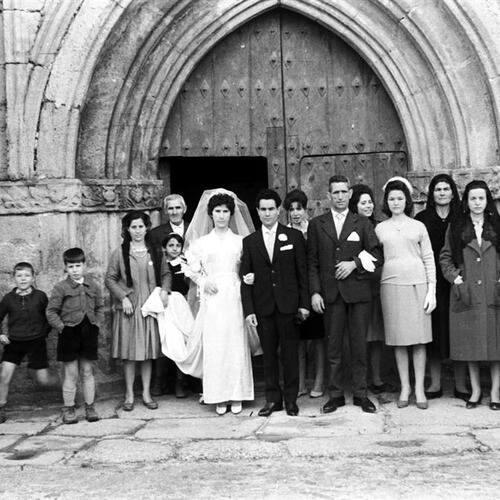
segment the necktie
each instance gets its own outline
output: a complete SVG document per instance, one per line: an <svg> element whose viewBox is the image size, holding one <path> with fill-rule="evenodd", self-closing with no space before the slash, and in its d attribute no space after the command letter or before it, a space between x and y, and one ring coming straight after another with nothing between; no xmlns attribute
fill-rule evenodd
<svg viewBox="0 0 500 500"><path fill-rule="evenodd" d="M272 232L266 230L265 235L265 243L266 249L268 253L270 261L272 262L273 257L274 245L274 236Z"/></svg>
<svg viewBox="0 0 500 500"><path fill-rule="evenodd" d="M343 221L344 219L343 214L338 213L335 217L336 219L336 223L337 237L339 237L343 227Z"/></svg>

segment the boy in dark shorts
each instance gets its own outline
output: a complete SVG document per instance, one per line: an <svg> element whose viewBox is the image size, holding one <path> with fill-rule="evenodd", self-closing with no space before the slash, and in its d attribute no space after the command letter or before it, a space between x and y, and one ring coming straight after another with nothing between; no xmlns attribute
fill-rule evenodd
<svg viewBox="0 0 500 500"><path fill-rule="evenodd" d="M48 300L46 294L33 286L35 276L33 266L26 261L15 264L13 272L15 288L4 296L0 304L0 324L7 315L8 317L8 334L0 334L0 342L4 347L1 363L0 384L0 424L6 420L5 407L9 390L9 385L15 370L25 356L28 356L28 368L34 371L35 380L41 385L46 386L55 385L58 381L56 377L49 372L48 365L46 343L46 338L50 330L45 314Z"/></svg>
<svg viewBox="0 0 500 500"><path fill-rule="evenodd" d="M57 350L57 360L63 362L64 366L63 397L64 404L63 411L63 423L72 424L78 421L75 411L75 399L78 377L80 372L85 403L87 421L92 422L99 420L94 406L95 390L95 383L93 371L93 361L97 359L97 353L99 326L103 323L104 315L104 306L102 294L96 284L85 275L85 254L81 248L70 248L63 253L64 266L68 277L55 285L50 298L47 309L47 318L50 324L59 334Z"/></svg>

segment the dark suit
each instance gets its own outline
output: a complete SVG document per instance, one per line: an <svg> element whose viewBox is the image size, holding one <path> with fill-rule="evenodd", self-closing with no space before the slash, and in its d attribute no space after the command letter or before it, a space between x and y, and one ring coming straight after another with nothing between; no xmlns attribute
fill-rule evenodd
<svg viewBox="0 0 500 500"><path fill-rule="evenodd" d="M161 245L163 240L170 234L173 232L172 226L169 221L164 224L160 225L153 229L149 233L149 239L155 250L161 257L162 254L162 249ZM189 225L188 221L184 221L184 230L182 236L184 238Z"/></svg>
<svg viewBox="0 0 500 500"><path fill-rule="evenodd" d="M172 392L177 378L183 385L186 377L176 366L174 362L168 358L161 357L156 360L155 365L156 376L155 385L168 392ZM161 273L163 289L171 290L171 281L166 284L165 277L167 275L172 279L173 277L166 260L163 256L162 241L170 234L174 232L171 224L168 220L166 223L158 226L149 232L149 239L157 256L161 263ZM199 392L198 387L200 383L188 376L189 385L196 388L195 392ZM184 238L189 225L188 221L184 221L184 228L182 236Z"/></svg>
<svg viewBox="0 0 500 500"><path fill-rule="evenodd" d="M382 250L371 223L367 218L348 212L339 238L336 231L332 211L311 220L308 229L308 261L309 283L311 296L318 292L325 302L325 331L328 336L329 390L331 398L342 396L344 391L342 376L342 366L343 340L346 327L350 344L353 387L354 396L365 397L367 387L366 334L369 321L372 295L371 273L365 272L358 257L361 250L366 250L376 258L375 266L382 266ZM335 278L335 265L343 261L354 261L357 267L347 278L340 280Z"/></svg>
<svg viewBox="0 0 500 500"><path fill-rule="evenodd" d="M269 402L282 403L282 394L279 382L279 373L278 348L279 346L284 375L284 397L286 403L295 403L297 397L299 380L298 367L298 349L299 333L295 321L299 308L310 309L310 302L308 294L305 240L299 231L278 224L277 228L272 263L265 246L262 230L258 230L243 240L243 251L240 272L242 276L248 273L255 273L255 281L253 285L245 285L242 280L241 291L244 316L255 314L258 322L257 328L264 354L264 366L266 389L266 400Z"/></svg>

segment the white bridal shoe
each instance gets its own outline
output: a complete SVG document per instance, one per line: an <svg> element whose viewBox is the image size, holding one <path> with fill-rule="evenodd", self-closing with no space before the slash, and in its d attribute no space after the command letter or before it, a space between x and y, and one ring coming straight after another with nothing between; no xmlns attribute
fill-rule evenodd
<svg viewBox="0 0 500 500"><path fill-rule="evenodd" d="M235 401L231 403L231 412L234 414L239 414L242 410L242 405L241 401Z"/></svg>

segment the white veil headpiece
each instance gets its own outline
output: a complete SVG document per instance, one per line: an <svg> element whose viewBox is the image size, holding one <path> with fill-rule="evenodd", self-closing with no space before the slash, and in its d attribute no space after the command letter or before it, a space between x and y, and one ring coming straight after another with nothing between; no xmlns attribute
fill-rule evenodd
<svg viewBox="0 0 500 500"><path fill-rule="evenodd" d="M230 220L229 227L233 232L244 237L254 231L254 226L247 205L232 192L223 188L216 188L218 189L205 190L202 195L185 235L185 249L194 241L210 232L214 227L212 219L209 215L207 210L209 201L212 196L218 194L226 194L232 197L235 202L235 210Z"/></svg>

